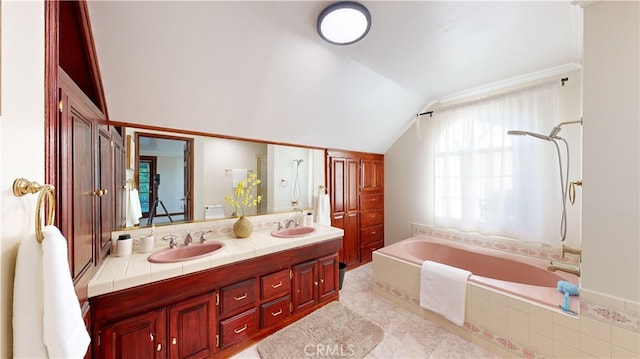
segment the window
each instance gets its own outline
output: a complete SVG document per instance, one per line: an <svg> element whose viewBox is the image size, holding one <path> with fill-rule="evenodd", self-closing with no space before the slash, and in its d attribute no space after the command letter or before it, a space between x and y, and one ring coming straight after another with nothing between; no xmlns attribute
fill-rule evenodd
<svg viewBox="0 0 640 359"><path fill-rule="evenodd" d="M548 84L435 112L433 118L435 122L433 198L434 222L436 226L530 240L541 241L550 236L556 238L560 215L558 209L561 198L558 186L559 178L555 149L548 141L532 138L507 136L507 130L520 129L546 133L557 123L557 85Z"/></svg>

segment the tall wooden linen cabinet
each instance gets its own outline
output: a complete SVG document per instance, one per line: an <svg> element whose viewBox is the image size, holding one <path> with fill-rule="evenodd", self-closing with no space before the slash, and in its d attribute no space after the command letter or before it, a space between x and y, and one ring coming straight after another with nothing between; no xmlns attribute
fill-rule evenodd
<svg viewBox="0 0 640 359"><path fill-rule="evenodd" d="M343 248L340 254L340 260L350 267L356 266L370 262L372 258L372 252L384 246L384 156L380 154L374 154L336 150L326 150L326 170L327 186L330 199L330 206L331 226L344 229Z"/></svg>

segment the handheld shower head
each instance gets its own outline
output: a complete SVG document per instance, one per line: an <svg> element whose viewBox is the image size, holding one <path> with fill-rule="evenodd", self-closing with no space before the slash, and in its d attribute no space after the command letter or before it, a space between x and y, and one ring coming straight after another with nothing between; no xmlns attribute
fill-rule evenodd
<svg viewBox="0 0 640 359"><path fill-rule="evenodd" d="M509 135L527 136L531 136L540 139L549 141L553 138L551 136L547 136L540 134L526 131L514 130L511 130L507 131L508 136Z"/></svg>

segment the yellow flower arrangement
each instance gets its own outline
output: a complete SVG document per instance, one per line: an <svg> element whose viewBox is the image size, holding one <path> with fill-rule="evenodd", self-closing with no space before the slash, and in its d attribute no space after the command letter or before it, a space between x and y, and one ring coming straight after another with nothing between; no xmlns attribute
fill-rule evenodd
<svg viewBox="0 0 640 359"><path fill-rule="evenodd" d="M234 194L225 196L224 200L234 208L234 214L238 216L238 210L240 210L240 216L244 216L244 208L254 206L261 202L262 197L260 194L254 198L253 191L256 186L262 182L258 179L255 173L250 172L244 180L240 181L234 191Z"/></svg>

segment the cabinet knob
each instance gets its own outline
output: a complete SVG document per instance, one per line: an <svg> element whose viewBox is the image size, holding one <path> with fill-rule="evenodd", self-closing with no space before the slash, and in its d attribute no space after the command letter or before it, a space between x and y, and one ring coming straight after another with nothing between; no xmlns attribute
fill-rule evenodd
<svg viewBox="0 0 640 359"><path fill-rule="evenodd" d="M162 346L159 342L159 344L157 344L156 351L158 352L162 350Z"/></svg>
<svg viewBox="0 0 640 359"><path fill-rule="evenodd" d="M92 195L98 196L100 197L107 194L108 192L108 190L106 189L103 189L89 193Z"/></svg>
<svg viewBox="0 0 640 359"><path fill-rule="evenodd" d="M314 285L317 286L318 286L318 282L316 281L314 281Z"/></svg>
<svg viewBox="0 0 640 359"><path fill-rule="evenodd" d="M177 338L173 337L172 340L172 345L176 345L177 343Z"/></svg>
<svg viewBox="0 0 640 359"><path fill-rule="evenodd" d="M324 279L320 279L320 283L324 283Z"/></svg>

